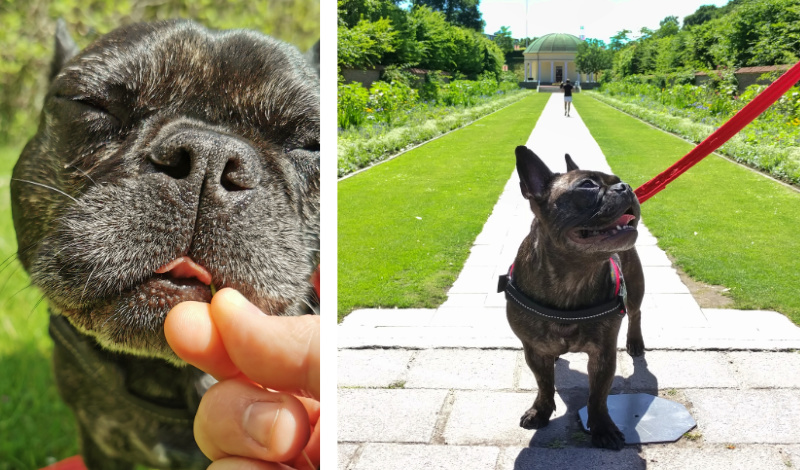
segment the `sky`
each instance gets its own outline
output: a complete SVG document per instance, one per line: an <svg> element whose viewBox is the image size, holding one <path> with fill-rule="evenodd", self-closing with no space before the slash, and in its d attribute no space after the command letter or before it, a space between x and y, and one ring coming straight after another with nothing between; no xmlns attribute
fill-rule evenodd
<svg viewBox="0 0 800 470"><path fill-rule="evenodd" d="M727 0L581 0L574 1L564 0L480 0L480 9L486 25L484 32L490 34L499 30L501 26L510 26L513 38L538 37L551 33L568 33L577 36L584 35L588 38L602 39L607 45L611 36L624 29L633 31L628 38L635 39L643 26L654 30L659 28L659 22L668 16L677 16L682 23L683 18L695 12L699 6L712 4L719 7L727 3ZM526 20L526 2L527 4L527 23Z"/></svg>

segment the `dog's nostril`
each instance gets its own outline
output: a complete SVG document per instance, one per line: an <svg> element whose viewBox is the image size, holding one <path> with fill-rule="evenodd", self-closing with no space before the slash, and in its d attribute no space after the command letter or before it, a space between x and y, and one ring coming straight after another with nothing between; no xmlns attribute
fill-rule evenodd
<svg viewBox="0 0 800 470"><path fill-rule="evenodd" d="M151 154L150 159L157 171L165 174L175 179L183 179L189 176L191 170L192 156L190 151L185 148L175 148L171 153L164 155L162 159Z"/></svg>
<svg viewBox="0 0 800 470"><path fill-rule="evenodd" d="M221 186L226 190L230 192L235 191L240 191L254 188L253 183L242 170L241 165L233 160L229 160L226 164L223 170L220 181Z"/></svg>

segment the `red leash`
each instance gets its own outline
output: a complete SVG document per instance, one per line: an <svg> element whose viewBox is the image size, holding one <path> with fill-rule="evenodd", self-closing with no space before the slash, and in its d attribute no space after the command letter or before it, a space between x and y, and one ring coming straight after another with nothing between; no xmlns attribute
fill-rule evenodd
<svg viewBox="0 0 800 470"><path fill-rule="evenodd" d="M671 182L690 168L722 145L763 112L777 100L796 83L800 80L800 61L770 85L730 119L703 141L695 147L685 156L661 173L635 190L636 196L641 204L663 189Z"/></svg>

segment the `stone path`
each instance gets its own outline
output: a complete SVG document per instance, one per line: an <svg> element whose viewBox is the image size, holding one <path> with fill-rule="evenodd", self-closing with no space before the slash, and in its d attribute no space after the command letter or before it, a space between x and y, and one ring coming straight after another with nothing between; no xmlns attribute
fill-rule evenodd
<svg viewBox="0 0 800 470"><path fill-rule="evenodd" d="M532 217L514 172L472 249L470 256L444 304L437 309L369 309L352 312L338 327L338 430L340 470L395 469L649 469L782 469L800 466L800 329L777 312L703 309L696 302L653 237L641 223L637 247L645 270L646 293L643 305L643 333L648 353L635 361L624 352L625 320L620 334L617 373L612 393L647 392L685 404L699 426L675 444L628 446L621 452L592 449L578 422L577 410L585 405L588 395L585 354L566 354L556 364L557 410L547 428L534 432L518 427L519 417L533 402L536 383L524 360L519 342L505 320L505 298L496 291L497 276L507 270L523 237L527 234ZM554 171L565 171L564 152L569 153L580 167L611 172L602 153L574 107L569 118L563 116L562 95L552 95L527 143Z"/></svg>

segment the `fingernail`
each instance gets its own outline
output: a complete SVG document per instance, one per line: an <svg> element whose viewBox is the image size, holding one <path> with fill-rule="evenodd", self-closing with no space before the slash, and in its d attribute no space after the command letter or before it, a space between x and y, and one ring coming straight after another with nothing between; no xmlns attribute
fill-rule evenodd
<svg viewBox="0 0 800 470"><path fill-rule="evenodd" d="M282 436L286 436L294 434L289 429L283 429L279 433L274 432L281 427L285 427L291 424L282 419L282 414L283 407L281 402L254 402L245 410L243 422L245 432L253 439L273 455L282 455L289 451L290 442L286 443Z"/></svg>

